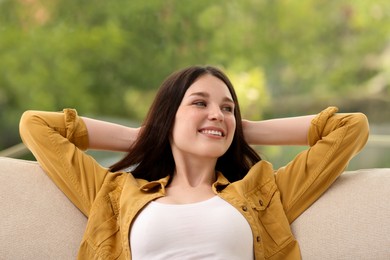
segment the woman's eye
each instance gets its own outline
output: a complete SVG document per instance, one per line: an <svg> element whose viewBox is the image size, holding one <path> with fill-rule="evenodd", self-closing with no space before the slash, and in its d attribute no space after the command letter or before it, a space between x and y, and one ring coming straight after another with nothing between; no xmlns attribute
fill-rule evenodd
<svg viewBox="0 0 390 260"><path fill-rule="evenodd" d="M202 101L196 101L198 102L194 102L193 104L200 107L206 107L206 103Z"/></svg>
<svg viewBox="0 0 390 260"><path fill-rule="evenodd" d="M233 110L233 107L229 106L226 106L221 109L224 111L229 112L233 112L234 108Z"/></svg>

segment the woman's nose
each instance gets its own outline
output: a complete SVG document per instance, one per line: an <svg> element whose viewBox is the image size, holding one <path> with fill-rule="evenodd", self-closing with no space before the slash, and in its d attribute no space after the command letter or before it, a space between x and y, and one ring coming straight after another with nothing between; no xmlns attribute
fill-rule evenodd
<svg viewBox="0 0 390 260"><path fill-rule="evenodd" d="M219 107L220 106L213 106L215 107L211 107L209 113L209 120L223 121L224 119L224 115Z"/></svg>

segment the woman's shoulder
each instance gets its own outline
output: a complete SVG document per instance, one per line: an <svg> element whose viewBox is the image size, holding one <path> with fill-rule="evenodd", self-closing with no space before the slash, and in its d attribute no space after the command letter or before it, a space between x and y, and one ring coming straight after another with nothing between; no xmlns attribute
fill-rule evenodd
<svg viewBox="0 0 390 260"><path fill-rule="evenodd" d="M275 177L276 171L273 166L270 162L265 160L261 160L252 166L246 175L242 180L238 181L236 185L242 185L248 190L258 189L265 185L271 185L275 184Z"/></svg>

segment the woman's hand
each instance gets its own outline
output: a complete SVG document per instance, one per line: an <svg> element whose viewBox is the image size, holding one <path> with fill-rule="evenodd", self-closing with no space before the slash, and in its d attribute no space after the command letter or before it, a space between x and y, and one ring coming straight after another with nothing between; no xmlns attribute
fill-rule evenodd
<svg viewBox="0 0 390 260"><path fill-rule="evenodd" d="M260 121L254 121L244 120L242 121L245 140L252 145L308 145L308 137L307 139L308 132L311 122L315 115L308 115L310 116L305 116L285 118L275 119Z"/></svg>
<svg viewBox="0 0 390 260"><path fill-rule="evenodd" d="M137 139L140 128L132 128L117 124L99 120L83 117L82 118L88 130L89 144L89 149L100 150L108 150L113 151L124 152L128 151L130 147Z"/></svg>

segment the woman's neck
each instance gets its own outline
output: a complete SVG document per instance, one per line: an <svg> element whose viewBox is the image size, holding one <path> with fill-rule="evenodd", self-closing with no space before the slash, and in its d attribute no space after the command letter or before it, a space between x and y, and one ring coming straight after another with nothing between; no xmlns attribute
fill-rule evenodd
<svg viewBox="0 0 390 260"><path fill-rule="evenodd" d="M201 185L206 185L211 186L215 181L216 176L215 172L215 168L217 159L212 159L206 158L196 159L192 158L186 160L182 158L181 159L175 158L175 171L173 175L172 184L177 185L177 184L188 187L195 188Z"/></svg>
<svg viewBox="0 0 390 260"><path fill-rule="evenodd" d="M166 196L157 200L161 202L169 204L182 204L198 202L208 199L215 195L212 190L212 185L216 179L216 175L215 170L216 160L178 160L175 157L176 168L171 183L166 188Z"/></svg>

